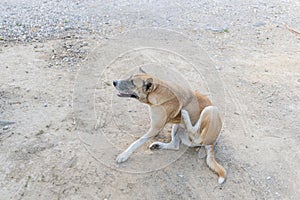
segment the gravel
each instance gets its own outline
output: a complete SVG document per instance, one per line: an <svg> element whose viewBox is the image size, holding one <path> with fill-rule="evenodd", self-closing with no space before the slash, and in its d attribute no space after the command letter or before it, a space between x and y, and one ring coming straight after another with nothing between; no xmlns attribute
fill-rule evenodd
<svg viewBox="0 0 300 200"><path fill-rule="evenodd" d="M98 34L102 37L106 38L125 30L140 27L162 27L181 30L186 29L197 33L204 31L220 34L230 32L235 32L241 29L252 29L259 28L271 23L276 25L289 22L294 26L300 23L298 16L290 15L288 11L293 11L298 9L300 5L296 2L293 4L286 0L282 1L280 6L275 2L269 0L262 2L253 2L249 4L241 0L235 2L218 0L213 2L209 1L193 2L188 1L184 3L180 3L168 0L139 3L135 1L113 1L77 0L2 0L0 4L0 44L4 44L11 41L23 42L40 41L51 38L69 38L79 34L92 33Z"/></svg>
<svg viewBox="0 0 300 200"><path fill-rule="evenodd" d="M49 0L45 1L15 0L13 1L5 1L0 3L0 40L5 41L40 41L46 38L69 37L73 34L77 34L97 32L101 33L105 26L109 25L110 21L103 12L98 13L90 12L91 2L93 1L67 1Z"/></svg>

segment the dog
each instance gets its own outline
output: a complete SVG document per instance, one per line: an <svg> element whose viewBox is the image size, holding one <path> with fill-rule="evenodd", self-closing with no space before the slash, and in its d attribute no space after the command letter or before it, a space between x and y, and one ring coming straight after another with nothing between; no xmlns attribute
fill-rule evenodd
<svg viewBox="0 0 300 200"><path fill-rule="evenodd" d="M113 85L117 89L119 97L125 97L134 98L141 102L149 105L150 111L151 126L147 133L133 143L123 152L116 158L117 163L121 163L127 160L134 151L159 133L167 123L172 123L171 140L169 143L155 142L150 145L150 150L161 149L179 150L180 142L190 147L199 147L204 146L207 154L206 162L210 169L219 174L218 183L221 184L225 181L226 175L226 170L214 159L214 146L222 127L222 121L217 107L212 105L211 101L204 95L186 88L182 87L176 83L164 81L152 75L146 73L141 69L141 73L135 74L126 79L113 81Z"/></svg>

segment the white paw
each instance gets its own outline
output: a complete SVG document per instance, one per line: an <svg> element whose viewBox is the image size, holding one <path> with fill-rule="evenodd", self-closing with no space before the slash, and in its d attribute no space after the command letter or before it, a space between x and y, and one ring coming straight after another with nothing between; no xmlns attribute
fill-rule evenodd
<svg viewBox="0 0 300 200"><path fill-rule="evenodd" d="M187 119L189 116L188 112L186 110L182 109L181 112L182 117L185 119Z"/></svg>
<svg viewBox="0 0 300 200"><path fill-rule="evenodd" d="M148 147L152 150L162 149L161 148L161 143L159 142L155 142L153 143Z"/></svg>
<svg viewBox="0 0 300 200"><path fill-rule="evenodd" d="M130 155L128 152L125 151L123 152L117 156L116 161L117 163L121 163L126 161L126 159L127 161Z"/></svg>

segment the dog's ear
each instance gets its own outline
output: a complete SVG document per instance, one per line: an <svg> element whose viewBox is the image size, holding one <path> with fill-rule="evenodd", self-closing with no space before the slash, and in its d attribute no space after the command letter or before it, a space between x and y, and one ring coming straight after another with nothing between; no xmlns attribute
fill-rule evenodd
<svg viewBox="0 0 300 200"><path fill-rule="evenodd" d="M139 71L142 73L146 74L146 72L141 68L143 67L139 67Z"/></svg>
<svg viewBox="0 0 300 200"><path fill-rule="evenodd" d="M153 79L152 78L148 78L145 82L144 80L143 88L144 92L148 92L152 90L153 86Z"/></svg>

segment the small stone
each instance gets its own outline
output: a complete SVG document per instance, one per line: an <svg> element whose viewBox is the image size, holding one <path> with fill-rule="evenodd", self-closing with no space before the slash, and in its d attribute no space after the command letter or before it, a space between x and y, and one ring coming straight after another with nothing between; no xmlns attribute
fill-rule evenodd
<svg viewBox="0 0 300 200"><path fill-rule="evenodd" d="M47 107L49 105L46 103L44 103L44 107Z"/></svg>
<svg viewBox="0 0 300 200"><path fill-rule="evenodd" d="M216 66L216 68L218 71L222 70L222 67L220 66Z"/></svg>
<svg viewBox="0 0 300 200"><path fill-rule="evenodd" d="M179 174L181 175L177 175L181 178L185 177L184 176L184 175Z"/></svg>
<svg viewBox="0 0 300 200"><path fill-rule="evenodd" d="M7 125L3 127L3 130L8 130L9 129L9 125L8 127Z"/></svg>
<svg viewBox="0 0 300 200"><path fill-rule="evenodd" d="M252 26L257 27L265 26L267 24L264 22L257 22Z"/></svg>
<svg viewBox="0 0 300 200"><path fill-rule="evenodd" d="M37 134L36 133L37 137L39 135L41 135L45 133L44 130L40 129L42 130L39 130Z"/></svg>
<svg viewBox="0 0 300 200"><path fill-rule="evenodd" d="M85 42L81 44L80 47L88 46L88 44L89 43Z"/></svg>
<svg viewBox="0 0 300 200"><path fill-rule="evenodd" d="M271 176L269 176L265 179L270 180L271 180Z"/></svg>
<svg viewBox="0 0 300 200"><path fill-rule="evenodd" d="M271 99L267 101L270 105L271 104L273 103L273 99L272 101Z"/></svg>

